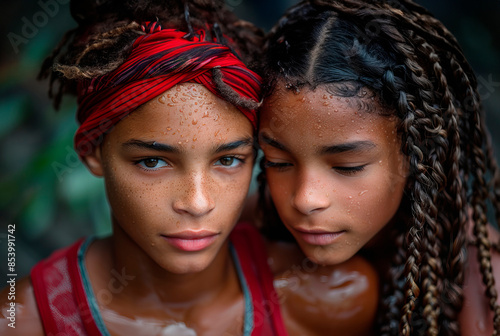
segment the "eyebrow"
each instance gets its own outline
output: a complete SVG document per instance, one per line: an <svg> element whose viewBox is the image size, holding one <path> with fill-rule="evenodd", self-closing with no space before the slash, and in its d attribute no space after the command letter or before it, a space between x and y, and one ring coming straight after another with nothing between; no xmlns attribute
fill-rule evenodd
<svg viewBox="0 0 500 336"><path fill-rule="evenodd" d="M122 146L126 148L140 148L152 150L160 152L174 153L177 154L181 152L181 150L177 147L165 144L159 143L155 141L144 141L133 139L123 143L123 145Z"/></svg>
<svg viewBox="0 0 500 336"><path fill-rule="evenodd" d="M352 141L354 142L349 142L336 145L324 146L320 148L319 153L323 155L326 154L334 154L348 152L360 152L367 151L376 147L376 144L370 141Z"/></svg>
<svg viewBox="0 0 500 336"><path fill-rule="evenodd" d="M155 141L143 141L141 140L134 139L124 142L122 146L126 148L141 148L161 152L177 154L181 153L183 151L178 147L165 144L159 143ZM218 153L226 151L234 150L234 149L246 146L253 146L253 138L250 137L228 143L222 144L216 147L213 152Z"/></svg>
<svg viewBox="0 0 500 336"><path fill-rule="evenodd" d="M253 146L253 142L254 144L253 138L249 137L247 138L228 143L217 146L214 152L217 153L221 153L221 152L233 150L237 148L248 146Z"/></svg>
<svg viewBox="0 0 500 336"><path fill-rule="evenodd" d="M321 155L331 154L335 154L347 152L358 152L367 151L376 147L376 144L370 141L354 141L336 145L324 146L320 148L319 153ZM290 152L286 147L286 146L275 140L265 133L261 133L258 138L263 142L278 149L283 151Z"/></svg>
<svg viewBox="0 0 500 336"><path fill-rule="evenodd" d="M283 151L289 152L289 150L282 144L275 140L265 133L261 133L260 135L259 133L259 139L263 142L271 146Z"/></svg>

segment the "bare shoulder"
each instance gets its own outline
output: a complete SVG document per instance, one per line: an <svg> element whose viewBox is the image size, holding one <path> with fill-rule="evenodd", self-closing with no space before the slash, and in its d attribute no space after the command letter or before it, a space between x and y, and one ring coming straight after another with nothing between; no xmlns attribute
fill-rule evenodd
<svg viewBox="0 0 500 336"><path fill-rule="evenodd" d="M485 293L487 287L483 284L482 275L480 269L480 265L478 261L478 252L476 246L468 246L468 255L467 266L465 272L464 297L464 305L459 317L462 334L467 335L475 335L479 336L486 335L492 335L493 331L493 313L489 307L489 301ZM496 251L492 250L491 259L491 264L495 281L496 292L500 294L500 254ZM489 234L491 241L499 241L500 235L496 228L490 227ZM497 304L500 304L500 296L497 300Z"/></svg>
<svg viewBox="0 0 500 336"><path fill-rule="evenodd" d="M356 256L341 264L333 266L319 266L309 261L301 254L300 249L293 244L282 244L271 251L271 258L274 262L275 287L279 297L284 321L290 335L357 335L355 336L370 335L375 318L379 297L377 272L371 264L360 256ZM276 266L276 260L282 260L284 256L289 261ZM275 257L281 253L281 257Z"/></svg>
<svg viewBox="0 0 500 336"><path fill-rule="evenodd" d="M30 278L26 277L20 280L12 281L0 292L0 334L5 335L44 335L42 324L39 315Z"/></svg>

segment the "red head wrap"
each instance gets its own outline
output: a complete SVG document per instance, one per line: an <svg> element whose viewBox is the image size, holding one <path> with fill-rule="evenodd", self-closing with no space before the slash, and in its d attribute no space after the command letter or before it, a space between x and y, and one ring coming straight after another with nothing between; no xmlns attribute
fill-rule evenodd
<svg viewBox="0 0 500 336"><path fill-rule="evenodd" d="M131 53L124 63L108 74L91 79L81 81L78 85L78 107L77 118L81 125L75 134L75 147L80 156L91 153L95 147L99 145L103 137L114 125L141 105L180 83L193 82L202 84L215 95L223 98L217 90L213 78L212 69L219 68L222 74L222 80L241 96L259 102L261 80L260 76L250 70L225 45L204 41L205 33L202 29L191 40L185 39L186 33L173 29L163 29L157 22L143 24L143 30L147 33L134 41ZM251 121L252 125L256 128L256 111L238 107L241 112Z"/></svg>

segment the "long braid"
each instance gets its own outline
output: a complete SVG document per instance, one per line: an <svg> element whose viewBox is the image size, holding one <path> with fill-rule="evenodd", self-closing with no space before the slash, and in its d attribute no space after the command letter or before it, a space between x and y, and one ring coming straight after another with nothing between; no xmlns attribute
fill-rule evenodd
<svg viewBox="0 0 500 336"><path fill-rule="evenodd" d="M468 154L469 159L467 162L469 166L467 172L471 175L472 192L470 203L473 213L475 244L478 250L478 259L483 280L486 290L486 295L489 300L490 309L494 312L494 335L498 335L500 328L500 307L497 302L498 298L498 294L495 288L495 280L492 272L491 259L491 244L488 237L487 224L488 226L486 203L490 196L486 179L486 174L488 170L487 159L483 152L484 148L489 146L487 137L485 137L484 121L481 111L481 107L477 90L471 83L474 76L464 72L459 62L456 59L453 63L456 77L461 80L463 90L457 94L462 103L464 109L467 113L468 117L467 131L472 135L472 141L466 145L464 149ZM493 179L498 172L492 170ZM490 169L495 169L494 165L490 164Z"/></svg>
<svg viewBox="0 0 500 336"><path fill-rule="evenodd" d="M449 88L447 79L442 69L438 58L434 58L434 73L439 83L439 91L442 92L441 105L444 111L444 115L448 122L445 128L449 145L447 170L449 171L448 178L450 182L443 195L444 201L452 205L449 209L444 208L441 213L440 219L443 224L443 231L449 233L444 237L442 258L445 262L441 264L446 271L443 275L442 302L441 306L444 316L439 322L450 335L459 335L460 331L456 320L462 306L463 300L462 286L464 279L463 271L465 259L465 231L467 220L467 215L464 207L465 193L459 167L461 156L460 136L458 120L460 119ZM453 217L453 213L458 213L457 217ZM451 245L451 250L447 247Z"/></svg>
<svg viewBox="0 0 500 336"><path fill-rule="evenodd" d="M481 126L480 122L482 121L478 111L473 110L472 112L474 119L472 150L474 168L472 171L474 192L471 201L471 205L473 208L474 230L474 234L476 238L476 246L478 249L478 257L481 271L483 278L483 282L486 286L486 295L489 300L490 309L494 312L494 331L493 335L497 335L500 328L500 307L497 302L498 294L495 288L495 280L493 276L491 262L491 245L488 238L486 208L486 201L489 196L486 181L485 183L486 163L486 159L482 151L485 139L483 139ZM474 104L469 107L473 108L477 105L476 100L471 100Z"/></svg>
<svg viewBox="0 0 500 336"><path fill-rule="evenodd" d="M266 46L275 52L266 59L275 66L265 68L269 90L281 80L291 89L307 85L314 89L317 85L346 81L359 83L354 88L366 87L375 91L387 106L396 110L401 122L399 129L402 139L403 151L410 163L407 197L411 207L411 214L399 238L395 237L395 251L394 263L381 277L384 281L379 309L378 322L379 334L387 335L396 334L394 322L398 314L391 304L401 308L399 334L421 333L422 329L429 335L460 335L458 316L462 308L469 215L471 209L481 274L491 309L494 313L494 329L500 331L500 310L496 302L498 297L491 267L491 247L500 250L500 243L490 244L487 231L486 202L490 200L495 210L496 219L500 222L500 177L484 123L475 76L456 39L445 27L424 8L409 0L382 0L374 2L355 0L312 0L301 2L290 9L271 31ZM345 53L338 52L335 66L321 63L324 44L349 28L348 37L336 37L335 43L346 43L340 47ZM387 65L381 67L380 56L370 58L370 52L387 55ZM315 31L303 33L303 22L307 18ZM405 278L404 296L401 295L400 277ZM398 256L404 250L408 251L405 258ZM421 317L425 322L420 329ZM323 29L326 21L329 29Z"/></svg>

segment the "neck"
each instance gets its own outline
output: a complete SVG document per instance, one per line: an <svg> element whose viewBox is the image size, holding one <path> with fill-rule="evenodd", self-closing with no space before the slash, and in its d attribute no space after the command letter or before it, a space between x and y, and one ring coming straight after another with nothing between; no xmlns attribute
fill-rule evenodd
<svg viewBox="0 0 500 336"><path fill-rule="evenodd" d="M123 285L116 295L122 300L137 304L146 299L148 305L158 305L181 309L190 307L210 300L229 287L238 285L238 280L230 254L227 242L223 245L213 261L207 268L199 272L186 274L176 274L163 269L151 258L117 225L113 224L113 235L110 239L109 247L111 258L111 269L125 278Z"/></svg>

